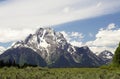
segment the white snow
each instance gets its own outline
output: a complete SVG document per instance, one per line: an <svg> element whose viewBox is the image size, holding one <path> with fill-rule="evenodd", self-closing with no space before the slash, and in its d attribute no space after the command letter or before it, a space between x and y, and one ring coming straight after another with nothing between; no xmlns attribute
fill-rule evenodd
<svg viewBox="0 0 120 79"><path fill-rule="evenodd" d="M36 52L36 48L35 50L34 48L27 45L24 45L24 46L33 50Z"/></svg>
<svg viewBox="0 0 120 79"><path fill-rule="evenodd" d="M43 32L43 33L42 37L39 37L40 41L40 44L38 44L38 48L41 47L47 48L49 45L45 40L44 38L46 31L45 29Z"/></svg>
<svg viewBox="0 0 120 79"><path fill-rule="evenodd" d="M46 48L51 44L48 44L43 38L40 43L40 46Z"/></svg>
<svg viewBox="0 0 120 79"><path fill-rule="evenodd" d="M112 59L112 56L108 56L105 58Z"/></svg>
<svg viewBox="0 0 120 79"><path fill-rule="evenodd" d="M4 47L0 46L0 54L2 54L6 49Z"/></svg>
<svg viewBox="0 0 120 79"><path fill-rule="evenodd" d="M73 46L72 46L68 48L67 51L72 54L77 51L76 50ZM74 51L69 51L72 49Z"/></svg>
<svg viewBox="0 0 120 79"><path fill-rule="evenodd" d="M13 48L16 48L23 45L20 44L15 44Z"/></svg>
<svg viewBox="0 0 120 79"><path fill-rule="evenodd" d="M58 41L56 42L61 43L61 40L59 39L56 40Z"/></svg>
<svg viewBox="0 0 120 79"><path fill-rule="evenodd" d="M15 45L16 42L13 42L11 46L11 47Z"/></svg>
<svg viewBox="0 0 120 79"><path fill-rule="evenodd" d="M106 56L105 58L111 59L113 57L109 54L111 53L105 52Z"/></svg>
<svg viewBox="0 0 120 79"><path fill-rule="evenodd" d="M44 38L46 31L45 29L41 38L42 40Z"/></svg>
<svg viewBox="0 0 120 79"><path fill-rule="evenodd" d="M38 42L37 41L37 36L34 35L32 39L31 41L30 39L30 43Z"/></svg>

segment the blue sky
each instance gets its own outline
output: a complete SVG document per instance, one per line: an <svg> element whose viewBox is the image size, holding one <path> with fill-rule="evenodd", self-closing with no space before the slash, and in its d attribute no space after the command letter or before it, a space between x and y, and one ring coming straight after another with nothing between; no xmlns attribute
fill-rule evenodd
<svg viewBox="0 0 120 79"><path fill-rule="evenodd" d="M118 34L118 38L117 35L117 34L115 34L114 33L114 31L119 31L120 27L120 12L115 12L117 13L113 13L97 17L93 18L86 19L82 20L78 20L70 22L65 23L58 25L57 25L53 28L57 31L65 31L66 33L69 32L75 32L82 33L84 37L82 40L76 40L77 42L74 44L77 44L77 46L81 45L79 46L83 45L81 44L85 45L86 45L86 44L90 47L91 47L91 49L95 52L99 52L103 50L109 50L113 52L114 52L117 46L119 41L114 39L119 38L118 39L120 40L119 36L120 34L120 32L117 32ZM101 42L101 43L103 42L95 36L98 34L99 34L101 28L103 28L105 32L106 30L107 32L107 29L110 24L112 24L116 27L114 28L109 31L110 33L109 32L108 36L110 35L112 36L110 37L114 37L115 36L117 37L115 38L108 38L102 41L108 41L110 42L114 41L109 39L113 39L115 40L115 42L112 42L115 44L110 44L105 46L105 44L101 45L99 45L93 46L92 44L90 45L86 43L92 42L91 41L94 43L96 40L100 40L97 42ZM75 40L73 37L72 41L73 40ZM81 43L83 44L80 43L79 45L79 42L83 42ZM114 36L111 35L112 34L114 34L114 35ZM104 34L107 35L107 34L108 33Z"/></svg>
<svg viewBox="0 0 120 79"><path fill-rule="evenodd" d="M113 23L115 23L117 26L117 28L120 28L120 12L116 12L118 13L114 13L106 15L105 15L98 17L87 19L83 20L79 20L65 23L63 24L57 25L55 26L58 26L53 28L57 31L63 31L63 30L67 32L76 31L74 32L79 32L83 33L85 37L83 41L84 42L95 39L95 35L96 35L100 28L106 28L108 24ZM93 34L93 37L91 37L90 38L89 33Z"/></svg>
<svg viewBox="0 0 120 79"><path fill-rule="evenodd" d="M71 44L79 46L83 46L86 45L90 47L92 51L97 52L99 52L106 49L112 51L113 53L120 39L120 8L120 0L93 0L53 0L52 2L49 0L0 0L0 46L2 46L6 48L10 46L13 42L20 40L24 40L27 35L31 33L34 33L38 28L51 26L57 31L61 32ZM110 39L113 38L115 39Z"/></svg>

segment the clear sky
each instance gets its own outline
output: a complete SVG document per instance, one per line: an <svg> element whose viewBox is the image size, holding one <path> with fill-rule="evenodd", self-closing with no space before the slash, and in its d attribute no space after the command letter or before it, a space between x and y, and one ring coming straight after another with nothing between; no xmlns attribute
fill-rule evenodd
<svg viewBox="0 0 120 79"><path fill-rule="evenodd" d="M59 31L64 34L64 35L68 41L69 42L73 45L78 46L82 46L86 45L90 47L92 51L97 52L99 52L105 50L109 50L113 52L115 49L117 45L120 40L120 0L71 0L51 0L53 1L47 0L0 0L0 46L2 46L6 48L10 46L13 42L20 40L22 40L30 33L34 33L36 29L40 27L44 27L51 26L57 31Z"/></svg>

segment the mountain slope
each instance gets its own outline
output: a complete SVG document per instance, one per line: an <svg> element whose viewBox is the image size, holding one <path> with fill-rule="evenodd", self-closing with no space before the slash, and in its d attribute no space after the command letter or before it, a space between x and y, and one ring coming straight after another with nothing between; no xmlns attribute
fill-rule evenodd
<svg viewBox="0 0 120 79"><path fill-rule="evenodd" d="M73 46L67 42L67 41L61 33L57 32L50 28L40 28L34 33L36 34L30 34L25 40L16 42L11 48L6 51L5 52L5 53L1 55L0 60L5 60L2 58L6 58L7 56L11 56L7 59L11 59L15 58L16 63L20 64L19 60L21 59L20 55L25 55L25 57L23 57L24 61L29 64L33 64L38 65L38 62L32 63L29 61L35 61L34 58L36 58L39 62L40 63L39 66L45 66L45 64L43 65L40 64L45 62L41 62L44 60L47 64L46 66L53 67L94 67L99 66L104 64L104 61L102 60L91 51L87 46L81 47L77 47ZM33 60L30 59L33 58ZM22 54L21 52L22 50Z"/></svg>
<svg viewBox="0 0 120 79"><path fill-rule="evenodd" d="M108 51L109 50L105 50L101 52L98 56L107 64L111 62L113 57L113 56L112 52Z"/></svg>
<svg viewBox="0 0 120 79"><path fill-rule="evenodd" d="M42 67L46 66L46 62L42 59L44 58L40 58L42 57L39 55L31 49L29 48L22 47L19 47L15 48L9 49L2 54L1 56L0 54L0 61L3 61L1 62L11 64L15 63L15 64L20 66L29 65L38 66L42 66Z"/></svg>

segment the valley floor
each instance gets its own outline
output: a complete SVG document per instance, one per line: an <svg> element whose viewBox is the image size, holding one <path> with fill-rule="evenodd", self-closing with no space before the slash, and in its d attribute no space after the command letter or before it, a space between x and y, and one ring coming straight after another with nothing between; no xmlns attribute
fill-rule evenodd
<svg viewBox="0 0 120 79"><path fill-rule="evenodd" d="M52 69L47 68L33 67L28 67L20 69L18 68L13 67L7 68L9 67L3 67L5 68L0 68L0 79L120 79L120 70L116 69L118 70L99 69L101 68L50 68Z"/></svg>

